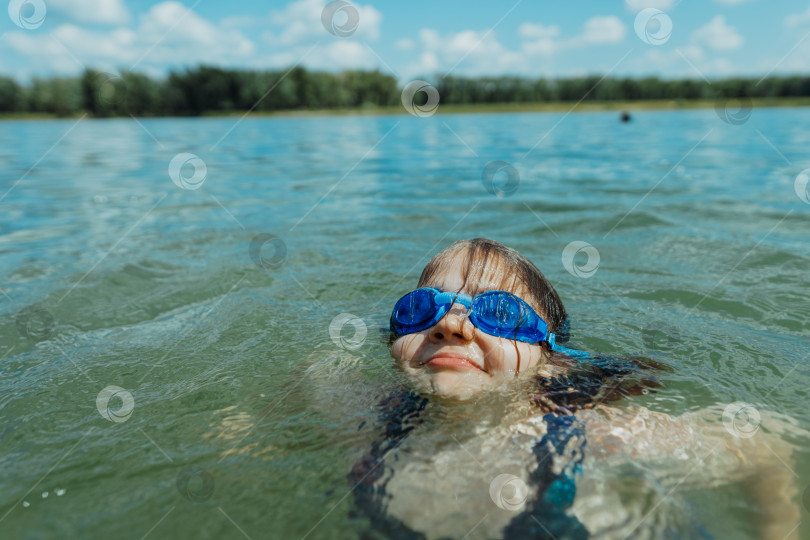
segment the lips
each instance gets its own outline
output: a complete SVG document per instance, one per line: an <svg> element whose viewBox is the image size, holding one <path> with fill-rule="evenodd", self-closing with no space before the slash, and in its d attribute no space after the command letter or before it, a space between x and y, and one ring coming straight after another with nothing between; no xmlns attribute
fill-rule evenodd
<svg viewBox="0 0 810 540"><path fill-rule="evenodd" d="M438 368L459 369L457 370L470 369L484 371L482 367L469 358L469 356L460 353L445 351L439 351L432 356L422 365Z"/></svg>

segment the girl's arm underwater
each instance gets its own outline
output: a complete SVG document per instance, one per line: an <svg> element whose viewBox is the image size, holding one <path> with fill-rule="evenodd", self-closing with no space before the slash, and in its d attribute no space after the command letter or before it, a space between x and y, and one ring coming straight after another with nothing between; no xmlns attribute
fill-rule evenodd
<svg viewBox="0 0 810 540"><path fill-rule="evenodd" d="M743 405L731 404L726 406L718 405L687 413L676 417L635 406L612 407L604 406L579 412L578 416L585 424L590 453L600 458L629 460L650 464L666 492L734 483L740 486L752 509L751 518L759 538L770 540L799 539L800 509L792 457L793 446L784 440L787 434L808 437L808 433L799 430L792 419L779 414L757 411L759 421L742 425L734 423L735 414Z"/></svg>

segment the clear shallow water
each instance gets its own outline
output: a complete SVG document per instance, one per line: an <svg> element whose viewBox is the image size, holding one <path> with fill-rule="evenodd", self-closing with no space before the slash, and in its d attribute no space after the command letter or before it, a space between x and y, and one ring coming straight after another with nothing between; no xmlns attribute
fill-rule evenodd
<svg viewBox="0 0 810 540"><path fill-rule="evenodd" d="M712 110L636 113L632 124L619 124L616 113L467 115L244 119L102 120L0 123L0 301L0 465L0 528L3 537L208 537L345 537L362 525L347 518L352 503L344 477L369 440L356 426L373 418L367 409L393 384L387 348L377 337L395 299L413 287L426 260L453 240L485 235L515 247L537 263L555 285L572 317L572 344L603 353L649 355L674 367L661 391L642 400L654 410L676 414L717 403L742 401L790 415L810 430L808 403L810 207L794 193L795 176L809 165L810 109L757 110L741 127L723 123ZM711 532L749 533L757 508L745 504L734 488L721 487L694 496ZM196 154L206 163L207 177L199 190L181 190L170 180L168 164L181 151ZM590 278L577 277L562 266L562 251L573 241L587 242L599 250L599 268ZM513 194L498 198L482 185L482 169L494 159L512 163L521 178ZM796 435L795 473L800 498L810 482L810 442ZM360 317L368 334L359 347L350 323L334 342L329 325L342 312ZM110 400L109 410L123 416L105 419L96 403L100 392L111 385L127 391ZM279 237L252 251L250 242L261 234ZM334 370L305 371L320 360Z"/></svg>

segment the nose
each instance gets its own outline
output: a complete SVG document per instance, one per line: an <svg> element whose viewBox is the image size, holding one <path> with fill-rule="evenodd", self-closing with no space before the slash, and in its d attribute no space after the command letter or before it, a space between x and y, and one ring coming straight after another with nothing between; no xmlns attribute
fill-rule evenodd
<svg viewBox="0 0 810 540"><path fill-rule="evenodd" d="M451 340L460 341L472 341L474 334L474 325L468 320L466 308L460 304L454 304L451 308L429 331L429 339L434 343Z"/></svg>

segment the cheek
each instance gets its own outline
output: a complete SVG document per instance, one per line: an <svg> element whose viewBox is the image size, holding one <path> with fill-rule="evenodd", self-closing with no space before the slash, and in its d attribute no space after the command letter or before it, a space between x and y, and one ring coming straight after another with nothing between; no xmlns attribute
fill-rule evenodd
<svg viewBox="0 0 810 540"><path fill-rule="evenodd" d="M488 372L497 372L507 370L511 368L513 363L512 358L516 357L513 344L511 340L491 336L478 332L476 342L483 354L486 367Z"/></svg>
<svg viewBox="0 0 810 540"><path fill-rule="evenodd" d="M399 338L392 343L391 354L395 360L403 362L408 362L414 359L416 354L424 340L424 336L418 334L410 334Z"/></svg>
<svg viewBox="0 0 810 540"><path fill-rule="evenodd" d="M519 343L518 348L520 355L521 371L533 368L536 366L545 364L547 358L545 350L540 345L531 345L527 343Z"/></svg>
<svg viewBox="0 0 810 540"><path fill-rule="evenodd" d="M393 342L391 350L391 354L394 359L398 360L402 358L404 343L405 338L400 337Z"/></svg>
<svg viewBox="0 0 810 540"><path fill-rule="evenodd" d="M540 346L532 345L522 342L516 342L511 340L500 338L495 338L495 341L487 341L486 346L487 365L492 372L514 372L518 370L522 372L535 366L542 361L543 350Z"/></svg>

